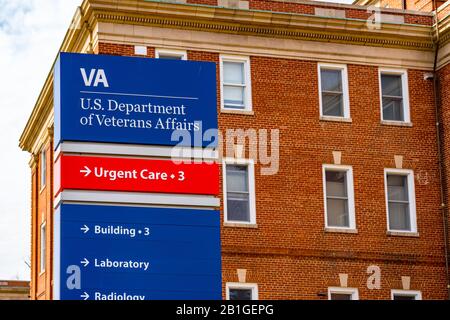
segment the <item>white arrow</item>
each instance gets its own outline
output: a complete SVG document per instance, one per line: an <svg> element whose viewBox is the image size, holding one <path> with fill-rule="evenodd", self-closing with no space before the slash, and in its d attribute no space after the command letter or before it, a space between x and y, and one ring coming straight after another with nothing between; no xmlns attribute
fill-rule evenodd
<svg viewBox="0 0 450 320"><path fill-rule="evenodd" d="M83 233L85 234L90 230L88 226L85 225L81 228L79 229L85 232Z"/></svg>
<svg viewBox="0 0 450 320"><path fill-rule="evenodd" d="M85 258L84 259L84 260L80 262L80 263L84 265L84 267L87 267L88 266L90 262Z"/></svg>
<svg viewBox="0 0 450 320"><path fill-rule="evenodd" d="M82 294L81 297L82 298L85 300L89 299L89 297L88 293L84 292L83 296Z"/></svg>
<svg viewBox="0 0 450 320"><path fill-rule="evenodd" d="M86 166L85 165L84 170L80 170L80 173L84 173L84 177L85 177L89 176L92 171Z"/></svg>

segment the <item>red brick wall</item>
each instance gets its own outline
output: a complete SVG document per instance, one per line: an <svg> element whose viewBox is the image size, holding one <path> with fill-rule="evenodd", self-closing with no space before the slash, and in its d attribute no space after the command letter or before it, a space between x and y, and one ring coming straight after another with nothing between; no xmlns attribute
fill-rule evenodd
<svg viewBox="0 0 450 320"><path fill-rule="evenodd" d="M412 127L399 127L380 125L378 69L371 66L348 65L351 123L343 123L319 121L317 62L259 57L251 57L253 109L254 116L225 114L219 114L219 127L223 130L227 128L279 128L281 137L280 170L276 176L260 176L260 164L255 165L256 181L256 208L258 229L222 227L224 282L237 282L236 269L248 269L247 282L257 282L260 288L260 298L315 299L330 286L338 286L339 273L349 273L349 286L359 287L361 299L390 299L390 289L401 289L401 276L411 276L411 289L421 290L425 299L445 299L446 292L443 251L443 233L440 209L435 122L432 83L423 79L423 71L412 70L408 72ZM358 234L324 233L324 216L322 182L322 164L332 163L332 150L342 151L343 164L353 166L356 219ZM404 155L404 168L414 169L416 190L418 237L387 236L384 182L384 168L394 168L394 155ZM379 265L382 273L381 290L368 290L365 284L367 280L366 268L371 265ZM188 59L219 62L219 55L215 53L188 51ZM125 46L100 44L100 53L126 53L131 51Z"/></svg>
<svg viewBox="0 0 450 320"><path fill-rule="evenodd" d="M450 200L450 93L448 88L450 81L450 64L448 64L438 71L439 97L440 106L441 126L441 135L442 143L443 147L442 152L444 167L443 173L445 182L444 187L446 202L448 204ZM446 212L447 216L447 221L448 233L450 236L450 216L449 209L447 206ZM448 244L450 245L450 239L448 239ZM450 246L447 248L450 250Z"/></svg>
<svg viewBox="0 0 450 320"><path fill-rule="evenodd" d="M45 150L47 162L47 174L45 187L41 189L41 154L38 154L38 160L36 170L32 176L32 215L33 213L32 222L32 251L31 255L32 261L32 272L31 295L32 299L47 300L52 298L53 262L53 195L53 177L52 173L53 149L51 141L47 141L42 150ZM44 221L46 224L46 258L45 256L46 265L45 272L41 273L40 264L40 227Z"/></svg>

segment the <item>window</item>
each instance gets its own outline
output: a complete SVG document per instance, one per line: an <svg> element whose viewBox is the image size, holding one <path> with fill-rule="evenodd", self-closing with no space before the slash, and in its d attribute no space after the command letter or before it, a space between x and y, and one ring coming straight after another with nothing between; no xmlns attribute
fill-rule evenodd
<svg viewBox="0 0 450 320"><path fill-rule="evenodd" d="M230 159L225 161L223 165L224 169L223 175L224 179L224 202L225 222L234 223L256 224L254 185L254 168L253 161L249 160L238 160Z"/></svg>
<svg viewBox="0 0 450 320"><path fill-rule="evenodd" d="M385 179L386 201L388 220L388 230L396 232L417 232L416 221L415 204L414 175L411 170L393 169L385 169Z"/></svg>
<svg viewBox="0 0 450 320"><path fill-rule="evenodd" d="M155 52L155 57L159 59L178 60L187 60L187 55L186 51L178 50L172 50L160 49L156 49Z"/></svg>
<svg viewBox="0 0 450 320"><path fill-rule="evenodd" d="M41 191L46 185L47 167L46 151L45 149L41 152L40 163L40 185Z"/></svg>
<svg viewBox="0 0 450 320"><path fill-rule="evenodd" d="M391 290L391 299L394 300L422 300L422 296L420 291L402 290Z"/></svg>
<svg viewBox="0 0 450 320"><path fill-rule="evenodd" d="M325 213L325 221L327 229L328 228L355 229L354 198L353 193L353 179L352 168L347 166L323 165L323 172L324 199Z"/></svg>
<svg viewBox="0 0 450 320"><path fill-rule="evenodd" d="M359 300L359 298L358 289L352 288L332 287L328 289L328 299L331 300Z"/></svg>
<svg viewBox="0 0 450 320"><path fill-rule="evenodd" d="M251 101L250 69L250 62L248 57L221 56L220 60L221 80L221 108L229 110L239 110L250 111L252 110Z"/></svg>
<svg viewBox="0 0 450 320"><path fill-rule="evenodd" d="M347 67L343 65L319 64L319 89L320 115L323 117L333 117L350 118L348 84Z"/></svg>
<svg viewBox="0 0 450 320"><path fill-rule="evenodd" d="M257 284L241 283L227 283L226 286L226 299L229 300L258 300L258 289Z"/></svg>
<svg viewBox="0 0 450 320"><path fill-rule="evenodd" d="M391 70L381 69L379 72L380 81L381 103L381 108L382 120L385 121L403 122L410 123L409 106L408 85L407 72L402 70Z"/></svg>
<svg viewBox="0 0 450 320"><path fill-rule="evenodd" d="M46 224L45 222L41 225L40 230L40 273L44 273L46 268L46 243Z"/></svg>

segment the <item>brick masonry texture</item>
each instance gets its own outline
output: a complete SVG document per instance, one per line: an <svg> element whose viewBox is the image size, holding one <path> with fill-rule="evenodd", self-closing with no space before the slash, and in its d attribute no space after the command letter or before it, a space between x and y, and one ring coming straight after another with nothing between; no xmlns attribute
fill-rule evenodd
<svg viewBox="0 0 450 320"><path fill-rule="evenodd" d="M264 0L249 0L249 9L272 11L303 14L314 15L314 8L321 8L332 9L332 6L320 6L320 3L314 4L299 3ZM364 6L360 9L348 8L344 8L336 6L334 9L345 10L347 18L360 19L369 19L373 13L369 11ZM397 13L390 13L388 14L401 15L405 16L405 23L427 25L432 25L432 16L427 16L411 14L404 14L399 12ZM188 3L193 4L211 5L216 6L218 2L215 0L188 0Z"/></svg>
<svg viewBox="0 0 450 320"><path fill-rule="evenodd" d="M435 118L432 82L423 79L424 70L408 70L408 76L412 127L399 127L380 124L380 107L378 69L372 66L348 65L351 123L319 121L319 103L317 62L251 56L252 95L254 115L240 115L220 113L218 96L219 126L222 131L228 128L280 129L280 172L271 176L260 176L261 164L255 164L256 182L256 211L258 228L222 227L222 234L224 287L226 282L238 282L236 269L247 269L247 281L259 284L259 299L319 299L318 293L325 292L329 286L339 286L339 273L349 273L349 287L358 287L361 299L390 299L390 289L402 289L401 276L411 276L411 289L421 290L424 299L442 299L446 298L442 222L439 193L440 187L437 157ZM342 151L342 164L353 166L357 234L350 234L325 232L322 178L322 165L333 163L332 151ZM416 194L418 237L404 237L387 235L384 181L384 168L395 168L394 155L404 156L403 167L414 170ZM371 264L381 267L381 290L369 290L366 285L367 277L366 270ZM133 55L132 46L100 43L97 51L102 54ZM219 53L188 51L188 60L219 62ZM149 47L149 56L154 55L154 49ZM216 90L220 96L219 83ZM221 209L223 220L223 202Z"/></svg>

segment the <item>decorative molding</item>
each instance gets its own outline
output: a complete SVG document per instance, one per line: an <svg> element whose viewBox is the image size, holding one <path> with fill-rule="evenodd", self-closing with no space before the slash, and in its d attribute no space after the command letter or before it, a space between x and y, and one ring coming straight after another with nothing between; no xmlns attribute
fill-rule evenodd
<svg viewBox="0 0 450 320"><path fill-rule="evenodd" d="M301 40L257 37L259 36L230 35L218 33L177 29L171 29L149 26L120 25L106 22L100 22L98 39L104 43L115 43L128 45L143 44L154 47L163 46L170 49L203 51L221 54L239 55L302 60L309 61L317 61L330 63L371 65L397 68L427 70L433 70L434 53L430 51L364 46L366 45L350 45L343 43L321 42Z"/></svg>
<svg viewBox="0 0 450 320"><path fill-rule="evenodd" d="M332 152L333 156L334 164L337 165L341 165L342 152L340 151L334 151Z"/></svg>
<svg viewBox="0 0 450 320"><path fill-rule="evenodd" d="M245 283L246 281L247 269L237 269L238 281L240 283Z"/></svg>
<svg viewBox="0 0 450 320"><path fill-rule="evenodd" d="M395 168L396 167L398 169L402 169L403 167L403 156L401 155L394 155Z"/></svg>
<svg viewBox="0 0 450 320"><path fill-rule="evenodd" d="M272 12L265 13L221 8L210 8L210 14L199 15L197 11L192 16L186 15L174 17L170 15L158 16L158 10L150 15L131 14L127 12L107 12L95 11L94 15L97 21L119 23L144 26L155 26L187 30L210 31L218 33L228 33L246 35L255 35L269 37L332 42L388 47L392 47L425 50L432 50L433 44L429 26L396 24L382 24L381 30L377 31L369 30L366 26L366 20L348 19L339 19L297 14L283 14ZM232 15L227 12L220 12L220 10L229 11L237 11Z"/></svg>
<svg viewBox="0 0 450 320"><path fill-rule="evenodd" d="M345 288L348 287L348 274L345 274L341 273L340 275L339 273L340 286Z"/></svg>
<svg viewBox="0 0 450 320"><path fill-rule="evenodd" d="M402 286L403 290L410 290L410 286L411 278L408 276L402 276L401 278Z"/></svg>

